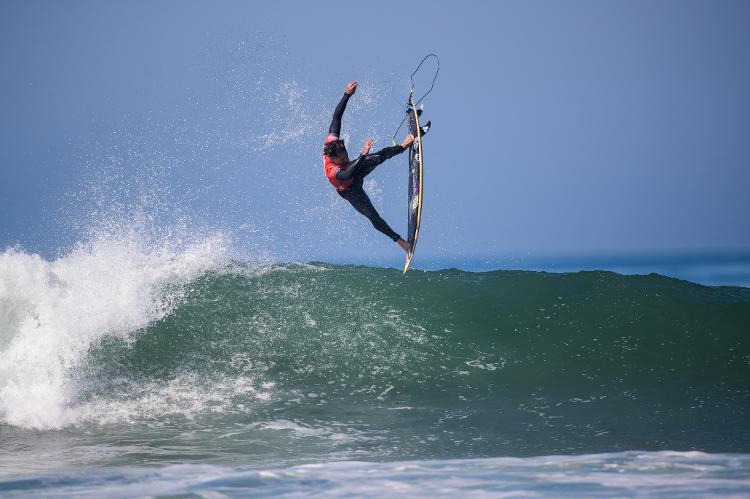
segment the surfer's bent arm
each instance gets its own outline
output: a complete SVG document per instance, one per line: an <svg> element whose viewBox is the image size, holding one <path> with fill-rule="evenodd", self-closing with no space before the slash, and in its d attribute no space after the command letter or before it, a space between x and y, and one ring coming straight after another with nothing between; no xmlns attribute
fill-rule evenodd
<svg viewBox="0 0 750 499"><path fill-rule="evenodd" d="M347 180L352 179L361 168L364 165L366 156L361 154L357 159L349 163L348 167L343 167L338 169L335 174L336 179L341 180Z"/></svg>

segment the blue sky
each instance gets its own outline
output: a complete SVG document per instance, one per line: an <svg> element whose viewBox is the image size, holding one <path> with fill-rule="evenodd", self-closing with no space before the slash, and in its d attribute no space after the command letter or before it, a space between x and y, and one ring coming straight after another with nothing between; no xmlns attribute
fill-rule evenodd
<svg viewBox="0 0 750 499"><path fill-rule="evenodd" d="M486 255L545 255L607 252L732 251L750 249L750 2L722 1L433 2L406 7L400 2L282 2L257 5L253 2L0 2L0 160L0 248L15 244L49 256L86 237L85 231L103 220L146 220L156 232L180 226L227 231L242 245L286 259L339 261L402 257L399 249L335 195L322 173L321 148L333 107L349 79L362 82L343 121L352 148L372 134L385 147L400 120L409 74L425 53L436 52L443 63L435 90L426 101L425 114L435 126L426 140L425 210L419 250L424 257L460 259ZM402 234L406 225L406 163L402 156L380 166L368 187L383 217ZM425 89L431 66L416 84Z"/></svg>

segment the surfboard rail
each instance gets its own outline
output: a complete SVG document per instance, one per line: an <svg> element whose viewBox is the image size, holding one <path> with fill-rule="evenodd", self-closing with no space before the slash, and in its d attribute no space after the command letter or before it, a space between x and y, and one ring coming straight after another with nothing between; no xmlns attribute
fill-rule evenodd
<svg viewBox="0 0 750 499"><path fill-rule="evenodd" d="M411 245L411 249L407 255L403 273L406 273L411 264L418 239L421 222L421 218L423 202L423 169L424 161L421 128L416 105L410 95L409 102L411 116L410 123L415 129L410 132L415 134L415 139L410 147L409 156L408 218L408 241Z"/></svg>

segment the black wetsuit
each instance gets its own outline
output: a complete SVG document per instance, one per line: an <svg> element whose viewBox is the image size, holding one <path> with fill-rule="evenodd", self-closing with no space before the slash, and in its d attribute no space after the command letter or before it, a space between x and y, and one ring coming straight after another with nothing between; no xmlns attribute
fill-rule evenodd
<svg viewBox="0 0 750 499"><path fill-rule="evenodd" d="M345 199L360 213L369 219L375 229L381 232L394 241L398 241L401 237L395 232L388 225L378 213L363 188L363 181L380 163L406 150L399 145L384 148L374 153L366 155L360 155L355 161L350 161L348 165L339 169L334 176L340 180L353 180L352 184L345 191L337 191L340 196ZM333 119L329 128L329 135L340 135L342 117L350 95L345 93L334 112Z"/></svg>

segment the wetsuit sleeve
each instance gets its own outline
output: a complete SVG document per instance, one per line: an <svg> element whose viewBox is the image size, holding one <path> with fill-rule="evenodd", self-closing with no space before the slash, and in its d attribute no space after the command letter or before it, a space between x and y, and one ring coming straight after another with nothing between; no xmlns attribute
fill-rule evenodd
<svg viewBox="0 0 750 499"><path fill-rule="evenodd" d="M349 165L345 168L340 168L335 174L336 179L341 180L350 180L355 176L365 163L365 155L360 155L357 159L349 163Z"/></svg>
<svg viewBox="0 0 750 499"><path fill-rule="evenodd" d="M335 110L331 124L329 128L329 134L340 135L341 127L341 121L349 99L351 96L350 94L344 93Z"/></svg>

